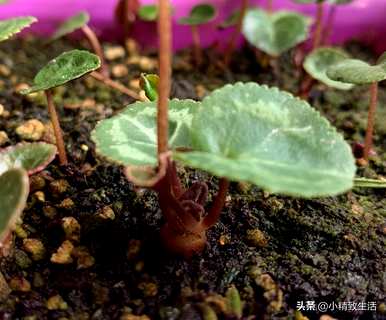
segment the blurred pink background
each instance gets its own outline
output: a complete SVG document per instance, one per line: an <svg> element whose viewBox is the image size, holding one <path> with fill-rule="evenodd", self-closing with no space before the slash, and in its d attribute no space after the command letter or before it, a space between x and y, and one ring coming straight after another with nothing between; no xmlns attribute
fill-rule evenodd
<svg viewBox="0 0 386 320"><path fill-rule="evenodd" d="M91 16L90 24L96 31L100 35L110 39L119 37L120 32L119 27L114 19L114 9L118 0L11 0L6 4L0 6L0 19L23 15L32 15L38 18L39 22L33 25L32 31L45 34L49 33L63 20L81 10L87 10ZM357 38L373 45L379 51L386 50L386 0L354 0L351 4L338 6L336 12L335 27L332 37L334 43L340 43L348 39ZM229 31L217 31L216 22L220 21L239 5L240 0L171 0L175 10L174 20L188 13L192 5L206 1L217 6L219 13L218 18L213 22L200 28L203 45L208 45L217 40L221 41L227 38ZM134 26L134 33L139 41L146 46L155 46L157 38L155 24L140 22ZM188 46L191 41L190 29L185 26L179 26L174 22L174 48L178 49ZM277 9L285 8L299 11L311 16L315 13L315 5L298 5L289 0L275 0L273 6ZM265 6L266 1L256 0L250 0L250 6ZM155 3L155 0L142 0L143 4ZM326 17L330 8L326 4Z"/></svg>

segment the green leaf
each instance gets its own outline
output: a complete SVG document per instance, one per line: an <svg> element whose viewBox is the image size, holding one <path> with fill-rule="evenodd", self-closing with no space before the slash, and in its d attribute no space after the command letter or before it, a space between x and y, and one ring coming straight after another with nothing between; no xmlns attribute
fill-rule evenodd
<svg viewBox="0 0 386 320"><path fill-rule="evenodd" d="M179 24L186 25L198 25L207 23L214 19L216 15L216 11L215 7L209 4L200 4L193 7L189 15L189 16L179 19Z"/></svg>
<svg viewBox="0 0 386 320"><path fill-rule="evenodd" d="M96 55L84 50L72 50L63 53L56 58L52 60L38 72L33 81L34 83L32 87L28 89L20 91L21 94L26 94L49 89L62 85L70 81L78 78L100 67L100 59Z"/></svg>
<svg viewBox="0 0 386 320"><path fill-rule="evenodd" d="M272 56L278 56L282 53L292 48L305 40L308 36L310 19L303 15L295 12L282 11L278 11L271 14L265 11L258 9L252 9L247 11L246 15L243 22L243 33L247 40L259 49Z"/></svg>
<svg viewBox="0 0 386 320"><path fill-rule="evenodd" d="M159 10L158 5L143 5L138 11L138 15L142 20L147 21L154 21L158 18Z"/></svg>
<svg viewBox="0 0 386 320"><path fill-rule="evenodd" d="M236 287L233 285L229 287L226 293L227 305L227 315L230 316L236 317L237 319L241 319L242 317L243 303L241 300L239 292Z"/></svg>
<svg viewBox="0 0 386 320"><path fill-rule="evenodd" d="M157 106L156 102L138 102L130 105L120 113L112 118L101 121L92 132L92 138L96 145L97 153L113 162L127 166L153 165L157 165L157 158L156 151L157 147L156 136L156 118ZM172 150L178 147L188 147L191 145L189 129L193 111L199 104L191 100L179 100L175 99L170 101L169 106L169 144Z"/></svg>
<svg viewBox="0 0 386 320"><path fill-rule="evenodd" d="M333 195L349 190L352 186L356 168L350 147L329 123L306 102L278 89L250 83L245 84L237 83L215 91L203 100L201 105L194 114L191 127L192 152L174 152L173 157L186 165L207 171L217 176L237 181L247 181L272 192L305 197L311 197Z"/></svg>
<svg viewBox="0 0 386 320"><path fill-rule="evenodd" d="M330 87L343 90L347 90L351 89L354 85L331 80L326 74L327 69L337 63L350 57L343 51L338 49L327 47L323 48L319 48L310 53L306 58L303 64L304 69L306 70L309 75Z"/></svg>
<svg viewBox="0 0 386 320"><path fill-rule="evenodd" d="M386 63L381 63L373 66L363 61L355 59L346 59L328 68L327 72L327 76L332 80L361 85L362 84L369 84L374 82L378 82L386 79Z"/></svg>
<svg viewBox="0 0 386 320"><path fill-rule="evenodd" d="M146 96L150 101L154 101L157 100L158 96L158 90L159 76L155 74L141 74L140 83L141 88L145 91Z"/></svg>
<svg viewBox="0 0 386 320"><path fill-rule="evenodd" d="M62 24L59 27L53 35L51 39L51 40L55 40L73 32L76 30L81 28L88 23L90 18L88 13L83 11L71 17Z"/></svg>
<svg viewBox="0 0 386 320"><path fill-rule="evenodd" d="M241 13L239 9L237 9L228 16L219 26L221 28L227 28L236 25L239 19Z"/></svg>
<svg viewBox="0 0 386 320"><path fill-rule="evenodd" d="M26 204L29 190L29 183L28 176L25 170L13 168L5 172L0 175L0 241L2 241L9 231L13 229Z"/></svg>
<svg viewBox="0 0 386 320"><path fill-rule="evenodd" d="M44 169L55 157L57 150L56 146L42 142L36 143L22 143L0 150L0 172L13 168L21 168L25 169L28 173L30 175L40 171Z"/></svg>
<svg viewBox="0 0 386 320"><path fill-rule="evenodd" d="M19 32L33 23L37 21L36 17L28 16L26 17L18 17L0 21L0 41L3 41L9 38L13 35Z"/></svg>
<svg viewBox="0 0 386 320"><path fill-rule="evenodd" d="M386 188L386 180L371 179L363 178L355 178L354 183L354 187L357 188Z"/></svg>
<svg viewBox="0 0 386 320"><path fill-rule="evenodd" d="M9 2L9 0L0 0L0 5L3 4L5 4Z"/></svg>

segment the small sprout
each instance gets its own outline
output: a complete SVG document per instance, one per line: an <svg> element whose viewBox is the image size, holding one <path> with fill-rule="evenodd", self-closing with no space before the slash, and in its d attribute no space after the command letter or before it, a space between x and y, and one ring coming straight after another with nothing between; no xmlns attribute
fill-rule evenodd
<svg viewBox="0 0 386 320"><path fill-rule="evenodd" d="M158 87L159 79L158 75L152 74L141 74L140 83L141 88L145 91L146 96L150 101L154 101L157 100L158 96Z"/></svg>
<svg viewBox="0 0 386 320"><path fill-rule="evenodd" d="M309 75L330 87L342 90L347 90L351 89L355 85L332 80L326 75L327 69L333 65L349 58L348 54L346 54L343 50L327 47L323 47L315 50L308 55L304 61L303 66L306 71Z"/></svg>
<svg viewBox="0 0 386 320"><path fill-rule="evenodd" d="M200 4L193 7L190 12L189 16L185 17L179 19L178 23L182 25L187 25L191 27L193 42L195 61L197 65L202 65L202 52L200 42L200 35L198 30L198 26L208 23L213 20L216 16L216 10L214 6L204 3L206 4Z"/></svg>
<svg viewBox="0 0 386 320"><path fill-rule="evenodd" d="M87 25L90 19L89 14L86 12L79 12L79 13L71 17L60 25L51 38L51 40L56 40L75 31L76 30L80 29L86 25Z"/></svg>
<svg viewBox="0 0 386 320"><path fill-rule="evenodd" d="M43 170L49 163L53 161L57 151L57 148L53 145L41 142L37 143L22 143L0 150L0 163L6 163L8 168L17 167L22 167L27 171L29 175L36 173Z"/></svg>
<svg viewBox="0 0 386 320"><path fill-rule="evenodd" d="M161 209L167 218L167 222L161 230L161 237L172 251L188 256L200 251L204 248L206 240L206 230L215 224L225 203L229 181L246 181L261 187L268 191L307 198L334 195L347 191L352 187L355 170L354 160L349 146L330 124L305 102L275 88L270 88L252 83L236 83L215 91L199 103L191 100L169 100L169 151L157 157L156 102L135 103L113 118L101 121L93 131L92 136L98 153L105 158L129 168L138 168L144 172L146 168L159 166L158 177L151 187L159 193ZM204 170L220 178L219 189L212 206L206 215L204 209L208 194L208 186L203 182L197 182L185 191L178 178L174 160L192 168Z"/></svg>
<svg viewBox="0 0 386 320"><path fill-rule="evenodd" d="M30 25L38 20L34 17L29 16L25 17L20 17L3 20L0 21L0 41L3 41L18 33L25 28L30 26Z"/></svg>
<svg viewBox="0 0 386 320"><path fill-rule="evenodd" d="M141 7L140 7L138 11L138 17L143 20L146 21L153 21L157 20L159 12L159 8L158 5L145 5Z"/></svg>
<svg viewBox="0 0 386 320"><path fill-rule="evenodd" d="M73 51L64 52L56 58L52 60L38 72L33 81L34 82L33 86L20 92L22 94L28 94L40 91L45 91L49 113L54 130L57 145L59 153L59 157L61 165L67 165L67 159L64 142L60 125L53 99L51 89L78 78L100 67L100 61L98 56L83 50L71 50Z"/></svg>
<svg viewBox="0 0 386 320"><path fill-rule="evenodd" d="M0 173L0 214L1 212L0 221L0 246L11 230L13 230L17 221L21 215L26 203L29 189L27 172L23 169L13 168ZM0 163L0 169L3 167L2 163Z"/></svg>
<svg viewBox="0 0 386 320"><path fill-rule="evenodd" d="M366 132L364 153L363 158L363 164L367 164L369 157L373 141L373 135L375 116L378 97L378 82L382 81L386 79L386 53L383 53L379 58L376 65L370 65L363 61L355 59L346 59L330 67L327 71L327 75L330 79L347 83L359 85L370 84L370 102L368 114L368 120Z"/></svg>
<svg viewBox="0 0 386 320"><path fill-rule="evenodd" d="M227 315L236 317L237 319L241 319L242 317L243 303L241 300L239 292L236 287L233 285L227 290L226 294L227 304Z"/></svg>
<svg viewBox="0 0 386 320"><path fill-rule="evenodd" d="M276 57L287 51L307 39L309 30L309 18L299 13L286 11L279 11L272 14L259 9L250 9L246 14L243 25L243 33L247 40L257 48L270 55Z"/></svg>

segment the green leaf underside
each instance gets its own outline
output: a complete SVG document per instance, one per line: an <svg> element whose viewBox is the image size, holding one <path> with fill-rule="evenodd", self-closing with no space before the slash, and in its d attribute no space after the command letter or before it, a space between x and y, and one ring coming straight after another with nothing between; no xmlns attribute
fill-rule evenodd
<svg viewBox="0 0 386 320"><path fill-rule="evenodd" d="M0 241L5 236L6 232L13 228L18 218L21 214L25 206L27 199L29 188L28 182L29 184L28 176L25 170L21 169L15 169L15 168L7 171L0 175Z"/></svg>
<svg viewBox="0 0 386 320"><path fill-rule="evenodd" d="M314 78L327 85L334 88L342 90L347 90L351 89L354 85L341 82L331 80L326 74L327 69L332 66L350 57L347 54L341 50L333 48L326 47L317 49L309 54L306 58L303 65L304 69Z"/></svg>
<svg viewBox="0 0 386 320"><path fill-rule="evenodd" d="M352 187L355 170L354 160L349 146L330 124L305 102L277 89L251 83L245 84L239 83L235 85L228 85L214 92L203 100L201 105L194 114L191 128L193 152L174 152L174 158L189 166L207 171L215 175L238 181L248 181L272 192L307 197L331 195L343 192Z"/></svg>
<svg viewBox="0 0 386 320"><path fill-rule="evenodd" d="M28 16L27 17L23 17L13 18L5 20L0 21L0 41L3 41L9 38L20 31L29 26L33 23L37 21L36 17Z"/></svg>
<svg viewBox="0 0 386 320"><path fill-rule="evenodd" d="M96 144L97 152L106 158L112 161L126 166L153 165L157 165L157 160L156 151L157 147L156 136L156 114L157 106L156 102L138 102L129 106L117 115L109 119L102 121L97 125L92 134L92 139ZM169 146L173 149L180 147L189 147L191 144L189 130L193 110L198 107L198 103L191 100L179 100L175 99L170 101L169 106Z"/></svg>
<svg viewBox="0 0 386 320"><path fill-rule="evenodd" d="M354 183L354 187L359 188L359 187L366 188L386 188L386 180L369 179L365 178L355 178Z"/></svg>
<svg viewBox="0 0 386 320"><path fill-rule="evenodd" d="M142 20L147 21L154 21L157 19L159 10L158 7L158 5L145 5L139 8L138 15Z"/></svg>
<svg viewBox="0 0 386 320"><path fill-rule="evenodd" d="M99 57L85 50L72 50L63 53L56 58L52 60L38 72L34 79L34 83L32 87L28 89L19 92L23 94L26 94L49 89L62 85L70 81L78 78L100 67L100 62Z"/></svg>
<svg viewBox="0 0 386 320"><path fill-rule="evenodd" d="M88 13L86 12L81 12L73 16L68 19L62 24L59 27L53 35L51 39L55 40L73 32L78 29L79 29L88 23L90 18Z"/></svg>
<svg viewBox="0 0 386 320"><path fill-rule="evenodd" d="M179 23L185 25L198 25L202 24L207 23L214 19L216 15L216 9L212 5L206 4L202 4L194 7L192 9L189 16L179 19Z"/></svg>
<svg viewBox="0 0 386 320"><path fill-rule="evenodd" d="M248 41L259 49L272 56L277 56L304 41L308 36L309 23L310 19L305 16L295 12L283 11L278 11L271 14L265 11L258 9L250 9L247 13L244 19L243 26L243 33Z"/></svg>
<svg viewBox="0 0 386 320"><path fill-rule="evenodd" d="M40 171L53 160L56 154L57 150L56 146L41 142L39 143L24 143L9 147L5 149L0 152L0 165L3 170L0 169L1 172L5 169L16 168L22 168L26 170L30 174Z"/></svg>
<svg viewBox="0 0 386 320"><path fill-rule="evenodd" d="M331 66L327 71L327 76L332 80L361 85L362 84L369 84L374 82L378 82L386 79L386 63L384 62L373 66L363 61L354 59L348 59Z"/></svg>

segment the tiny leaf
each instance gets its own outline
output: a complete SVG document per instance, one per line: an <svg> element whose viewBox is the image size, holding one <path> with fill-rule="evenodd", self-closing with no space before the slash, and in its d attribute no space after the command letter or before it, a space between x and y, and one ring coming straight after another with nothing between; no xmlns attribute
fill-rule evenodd
<svg viewBox="0 0 386 320"><path fill-rule="evenodd" d="M158 96L158 90L159 76L155 74L141 74L140 86L145 91L146 97L151 101L153 101L157 100Z"/></svg>
<svg viewBox="0 0 386 320"><path fill-rule="evenodd" d="M327 72L327 76L332 80L361 85L362 84L369 84L374 82L378 82L386 79L386 64L384 63L377 64L373 66L363 61L355 59L346 59L328 68Z"/></svg>
<svg viewBox="0 0 386 320"><path fill-rule="evenodd" d="M36 17L28 16L27 17L23 17L13 18L5 20L0 21L0 41L3 41L9 38L13 35L19 32L33 23L37 21Z"/></svg>
<svg viewBox="0 0 386 320"><path fill-rule="evenodd" d="M334 88L343 90L347 90L351 89L354 85L341 82L331 80L326 74L327 69L331 66L350 57L346 53L341 50L333 48L325 47L323 48L319 48L310 53L306 58L303 64L304 69L314 78L327 85Z"/></svg>
<svg viewBox="0 0 386 320"><path fill-rule="evenodd" d="M53 35L51 39L51 40L55 40L73 32L78 29L79 29L88 23L90 18L88 13L83 11L73 16L68 19L62 24L59 27Z"/></svg>
<svg viewBox="0 0 386 320"><path fill-rule="evenodd" d="M352 187L356 168L350 147L329 123L306 102L294 97L288 93L252 83L223 86L204 99L201 105L194 114L191 127L192 151L182 152L174 152L173 157L186 165L207 171L219 177L225 177L231 180L250 182L272 192L305 197L333 195L346 191Z"/></svg>
<svg viewBox="0 0 386 320"><path fill-rule="evenodd" d="M56 146L41 142L36 143L23 143L0 150L0 161L2 169L21 168L25 169L29 175L31 175L44 169L55 157L57 150Z"/></svg>
<svg viewBox="0 0 386 320"><path fill-rule="evenodd" d="M237 9L228 16L219 26L221 28L227 28L236 25L239 19L240 15L240 10Z"/></svg>
<svg viewBox="0 0 386 320"><path fill-rule="evenodd" d="M233 285L227 290L226 294L227 304L227 315L231 316L235 316L238 320L242 318L243 303L241 300L239 292L236 287Z"/></svg>
<svg viewBox="0 0 386 320"><path fill-rule="evenodd" d="M114 162L127 166L156 165L157 161L156 148L157 150L156 133L156 116L157 106L156 102L138 102L129 106L117 115L109 119L101 121L92 132L92 138L96 145L97 152L102 156ZM172 150L178 147L188 147L191 145L189 128L192 117L192 112L199 104L191 100L185 100L181 101L176 99L169 102L169 144Z"/></svg>
<svg viewBox="0 0 386 320"><path fill-rule="evenodd" d="M138 11L138 15L142 20L147 21L154 21L158 18L159 10L158 5L145 5L141 7L140 7Z"/></svg>
<svg viewBox="0 0 386 320"><path fill-rule="evenodd" d="M180 24L185 25L198 25L202 24L207 23L214 19L216 15L216 11L215 7L209 4L201 4L194 6L190 12L189 16L181 18L179 21Z"/></svg>
<svg viewBox="0 0 386 320"><path fill-rule="evenodd" d="M38 72L34 79L34 83L32 87L28 89L20 91L21 94L26 94L49 89L62 85L70 81L78 78L100 67L100 62L99 57L85 50L72 50L63 53L56 58L52 60Z"/></svg>
<svg viewBox="0 0 386 320"><path fill-rule="evenodd" d="M282 11L278 11L271 14L265 11L258 9L252 9L247 12L243 22L243 33L248 41L259 49L272 56L278 56L282 53L292 48L303 41L308 37L309 25L310 19L303 15L295 12Z"/></svg>
<svg viewBox="0 0 386 320"><path fill-rule="evenodd" d="M9 231L13 229L25 206L27 200L29 189L29 180L26 171L20 168L14 168L5 172L0 175L0 241L2 241Z"/></svg>

